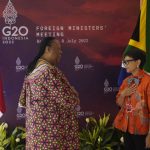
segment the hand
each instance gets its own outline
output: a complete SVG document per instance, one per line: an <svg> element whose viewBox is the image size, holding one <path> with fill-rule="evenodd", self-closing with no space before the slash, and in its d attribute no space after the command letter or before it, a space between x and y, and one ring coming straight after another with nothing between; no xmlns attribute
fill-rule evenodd
<svg viewBox="0 0 150 150"><path fill-rule="evenodd" d="M125 96L129 96L136 92L137 88L137 86L138 85L135 84L131 85L131 86L126 88L122 91L121 95L125 97Z"/></svg>
<svg viewBox="0 0 150 150"><path fill-rule="evenodd" d="M134 93L135 93L137 89L137 86L138 85L135 84L131 85L131 86L124 89L120 94L119 98L117 100L117 104L121 107L122 107L124 102L124 98L127 96L129 96Z"/></svg>
<svg viewBox="0 0 150 150"><path fill-rule="evenodd" d="M149 133L146 137L146 148L150 148L150 135Z"/></svg>

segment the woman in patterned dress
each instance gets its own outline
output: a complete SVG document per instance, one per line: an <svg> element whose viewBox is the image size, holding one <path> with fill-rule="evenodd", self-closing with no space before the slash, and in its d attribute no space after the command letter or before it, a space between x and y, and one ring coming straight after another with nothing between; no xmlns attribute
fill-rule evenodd
<svg viewBox="0 0 150 150"><path fill-rule="evenodd" d="M79 150L79 143L78 122L77 117L76 106L79 105L79 101L78 94L74 88L70 85L68 81L64 75L56 66L60 59L62 53L61 48L60 42L54 38L48 37L43 39L41 43L40 51L33 61L29 64L20 97L19 101L19 105L26 107L26 134L27 132L26 141L26 150Z"/></svg>
<svg viewBox="0 0 150 150"><path fill-rule="evenodd" d="M142 69L145 62L145 52L141 51L134 48L131 50L126 52L123 57L123 62L128 73L132 74L124 80L122 84L116 97L116 102L120 107L121 108L114 121L114 126L125 133L124 136L125 150L145 150L146 148L150 148L150 76L145 72Z"/></svg>

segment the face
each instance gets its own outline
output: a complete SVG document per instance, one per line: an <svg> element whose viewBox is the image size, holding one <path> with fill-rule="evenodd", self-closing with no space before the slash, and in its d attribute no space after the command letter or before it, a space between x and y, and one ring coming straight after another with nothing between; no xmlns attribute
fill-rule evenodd
<svg viewBox="0 0 150 150"><path fill-rule="evenodd" d="M60 42L58 40L54 40L51 46L50 48L49 46L50 50L49 52L50 52L51 63L54 63L52 64L57 65L59 63L61 56L62 52Z"/></svg>
<svg viewBox="0 0 150 150"><path fill-rule="evenodd" d="M139 60L135 60L134 58L127 56L126 55L123 61L123 63L125 67L127 72L130 73L134 73L137 69L137 67L138 69L140 64Z"/></svg>

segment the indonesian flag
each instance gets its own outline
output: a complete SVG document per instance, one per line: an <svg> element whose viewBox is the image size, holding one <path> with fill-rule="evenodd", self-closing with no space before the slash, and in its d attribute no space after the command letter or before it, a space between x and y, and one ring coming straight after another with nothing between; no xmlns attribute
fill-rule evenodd
<svg viewBox="0 0 150 150"><path fill-rule="evenodd" d="M0 112L3 113L5 112L6 108L5 107L4 98L3 91L2 80L0 78Z"/></svg>

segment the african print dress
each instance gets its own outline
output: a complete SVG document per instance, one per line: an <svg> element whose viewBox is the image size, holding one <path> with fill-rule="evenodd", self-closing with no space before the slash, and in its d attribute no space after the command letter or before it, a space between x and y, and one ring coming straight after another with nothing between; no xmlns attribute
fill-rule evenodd
<svg viewBox="0 0 150 150"><path fill-rule="evenodd" d="M79 150L79 139L78 126L77 113L75 109L79 102L79 99L77 94L71 86L62 72L57 68L49 64L43 60L39 60L37 67L33 71L30 75L25 78L22 91L20 97L19 104L26 107L26 131L27 135L26 140L26 150Z"/></svg>

